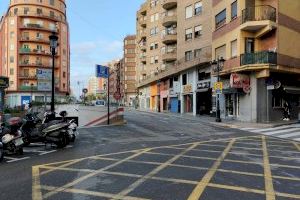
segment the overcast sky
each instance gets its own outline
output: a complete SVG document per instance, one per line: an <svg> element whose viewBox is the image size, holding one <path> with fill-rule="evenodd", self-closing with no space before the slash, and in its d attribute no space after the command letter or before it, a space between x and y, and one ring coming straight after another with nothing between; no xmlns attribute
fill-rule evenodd
<svg viewBox="0 0 300 200"><path fill-rule="evenodd" d="M67 14L70 27L71 45L71 88L77 95L80 89L77 84L79 80L81 83L81 88L87 84L87 79L95 73L95 64L102 64L116 58L121 58L123 53L123 39L126 35L135 33L136 12L144 0L67 0ZM0 0L0 13L4 13L7 9L9 0Z"/></svg>

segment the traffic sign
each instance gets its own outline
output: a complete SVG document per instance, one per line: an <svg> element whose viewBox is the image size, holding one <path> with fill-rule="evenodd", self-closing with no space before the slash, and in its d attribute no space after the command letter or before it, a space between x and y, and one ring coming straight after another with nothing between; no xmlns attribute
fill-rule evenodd
<svg viewBox="0 0 300 200"><path fill-rule="evenodd" d="M120 92L115 92L114 95L113 95L116 100L120 100L121 99L121 95Z"/></svg>
<svg viewBox="0 0 300 200"><path fill-rule="evenodd" d="M222 94L223 87L223 83L221 82L215 82L214 85L214 89L217 95L218 94Z"/></svg>
<svg viewBox="0 0 300 200"><path fill-rule="evenodd" d="M105 66L100 65L96 65L96 77L107 78L109 77L109 68Z"/></svg>
<svg viewBox="0 0 300 200"><path fill-rule="evenodd" d="M85 88L81 91L85 94L88 93L88 89Z"/></svg>

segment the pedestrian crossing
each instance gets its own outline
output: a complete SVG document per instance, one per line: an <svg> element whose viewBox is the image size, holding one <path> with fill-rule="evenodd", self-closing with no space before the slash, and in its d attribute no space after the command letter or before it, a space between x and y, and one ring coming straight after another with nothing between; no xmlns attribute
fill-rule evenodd
<svg viewBox="0 0 300 200"><path fill-rule="evenodd" d="M269 128L249 128L251 127L239 128L239 129L244 131L248 131L253 133L257 133L269 136L277 137L285 139L289 139L300 142L300 124L298 123L299 124L286 125L277 127Z"/></svg>

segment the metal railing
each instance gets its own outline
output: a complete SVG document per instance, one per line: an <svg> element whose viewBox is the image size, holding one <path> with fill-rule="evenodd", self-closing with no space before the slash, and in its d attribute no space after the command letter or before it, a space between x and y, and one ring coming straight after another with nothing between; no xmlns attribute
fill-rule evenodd
<svg viewBox="0 0 300 200"><path fill-rule="evenodd" d="M55 15L48 13L49 14L44 13L32 12L26 12L28 13L20 12L19 11L15 13L10 11L9 16L18 16L25 17L29 16L46 18L48 19L52 19L56 21L60 21L64 22L66 21L66 17L62 15Z"/></svg>
<svg viewBox="0 0 300 200"><path fill-rule="evenodd" d="M261 52L257 52L251 53L241 54L240 57L241 66L245 65L256 64L277 64L277 54L276 52L262 51Z"/></svg>
<svg viewBox="0 0 300 200"><path fill-rule="evenodd" d="M58 32L58 29L56 28L47 28L40 24L28 23L26 25L25 23L22 27L21 25L21 28L39 29L53 32Z"/></svg>
<svg viewBox="0 0 300 200"><path fill-rule="evenodd" d="M37 86L33 86L21 85L19 88L19 90L24 91L37 91Z"/></svg>
<svg viewBox="0 0 300 200"><path fill-rule="evenodd" d="M268 5L260 5L262 6L249 7L243 10L242 11L242 23L245 23L249 21L255 21L270 20L276 22L276 8L273 7Z"/></svg>

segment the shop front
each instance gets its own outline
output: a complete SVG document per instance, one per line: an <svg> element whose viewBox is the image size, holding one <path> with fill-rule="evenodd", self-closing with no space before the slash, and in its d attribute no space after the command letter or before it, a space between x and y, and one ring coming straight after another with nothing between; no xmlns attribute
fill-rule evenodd
<svg viewBox="0 0 300 200"><path fill-rule="evenodd" d="M159 104L159 98L158 85L156 84L154 84L150 86L150 109L151 111L155 111L158 112L159 110L160 105Z"/></svg>
<svg viewBox="0 0 300 200"><path fill-rule="evenodd" d="M211 111L212 103L212 91L210 85L211 87L211 80L209 79L200 81L197 82L196 99L196 114L199 115L209 115Z"/></svg>
<svg viewBox="0 0 300 200"><path fill-rule="evenodd" d="M161 112L165 112L169 110L168 102L169 90L169 81L162 81L160 84L160 110Z"/></svg>
<svg viewBox="0 0 300 200"><path fill-rule="evenodd" d="M183 113L193 113L193 93L192 84L188 84L183 86Z"/></svg>
<svg viewBox="0 0 300 200"><path fill-rule="evenodd" d="M175 113L180 113L181 111L181 105L179 97L180 95L180 83L178 81L174 81L172 85L173 87L169 89L169 102L168 106L171 108L169 108L170 112Z"/></svg>

